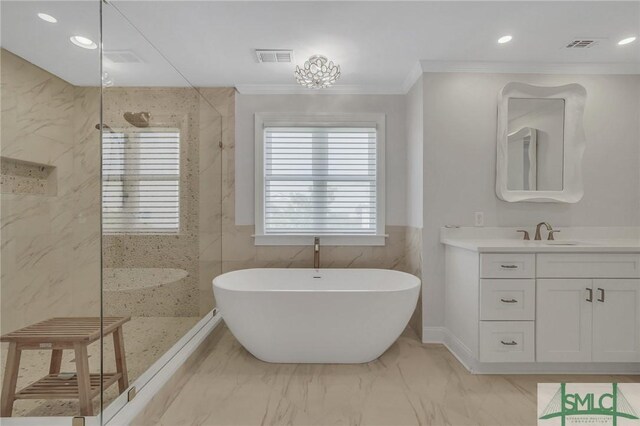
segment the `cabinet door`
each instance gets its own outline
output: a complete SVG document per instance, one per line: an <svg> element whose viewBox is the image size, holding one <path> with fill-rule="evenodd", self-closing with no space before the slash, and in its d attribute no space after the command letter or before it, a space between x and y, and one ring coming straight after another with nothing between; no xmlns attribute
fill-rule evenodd
<svg viewBox="0 0 640 426"><path fill-rule="evenodd" d="M593 346L593 361L600 362L640 362L640 279L594 279L593 284L594 291Z"/></svg>
<svg viewBox="0 0 640 426"><path fill-rule="evenodd" d="M589 301L592 291L592 279L539 279L536 284L537 288L536 307L536 362L590 362L592 358L592 308L593 302Z"/></svg>

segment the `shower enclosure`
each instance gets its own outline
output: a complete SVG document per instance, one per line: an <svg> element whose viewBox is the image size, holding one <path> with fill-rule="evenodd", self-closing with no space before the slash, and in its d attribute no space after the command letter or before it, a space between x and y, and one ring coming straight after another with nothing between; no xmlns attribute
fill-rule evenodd
<svg viewBox="0 0 640 426"><path fill-rule="evenodd" d="M149 39L140 28L140 17L128 12L126 1L2 1L1 6L1 130L0 134L1 178L1 251L0 314L2 394L2 417L48 417L49 424L58 418L82 416L104 424L127 403L210 316L214 306L211 280L221 273L223 115L218 111L220 99L228 95L229 89L195 88L162 50L162 42ZM14 420L3 418L8 426Z"/></svg>

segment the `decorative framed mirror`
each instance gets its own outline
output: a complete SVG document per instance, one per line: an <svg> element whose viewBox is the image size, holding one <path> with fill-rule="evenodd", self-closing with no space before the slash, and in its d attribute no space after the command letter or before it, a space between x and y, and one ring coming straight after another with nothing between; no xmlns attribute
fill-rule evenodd
<svg viewBox="0 0 640 426"><path fill-rule="evenodd" d="M584 194L582 175L582 159L585 147L585 139L583 125L583 116L586 97L586 90L579 83L553 87L542 87L513 82L506 85L500 93L498 107L496 193L501 200L512 202L524 201L537 202L556 202L577 203Z"/></svg>

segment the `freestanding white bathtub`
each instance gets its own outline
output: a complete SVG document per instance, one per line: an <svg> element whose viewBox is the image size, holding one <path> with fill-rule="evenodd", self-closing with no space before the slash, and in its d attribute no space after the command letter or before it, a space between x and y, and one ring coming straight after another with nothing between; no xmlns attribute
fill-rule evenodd
<svg viewBox="0 0 640 426"><path fill-rule="evenodd" d="M233 335L252 354L263 361L277 363L364 363L376 359L388 349L404 330L416 306L421 281L413 275L397 271L373 269L247 269L222 274L213 280L213 287L218 309Z"/></svg>

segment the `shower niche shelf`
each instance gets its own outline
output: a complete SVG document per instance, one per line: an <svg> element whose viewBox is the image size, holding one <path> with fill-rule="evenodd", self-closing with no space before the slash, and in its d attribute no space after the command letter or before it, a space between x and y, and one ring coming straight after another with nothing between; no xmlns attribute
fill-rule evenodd
<svg viewBox="0 0 640 426"><path fill-rule="evenodd" d="M53 196L57 195L57 175L55 166L14 159L2 156L0 159L0 192L4 194L21 194L32 195Z"/></svg>

